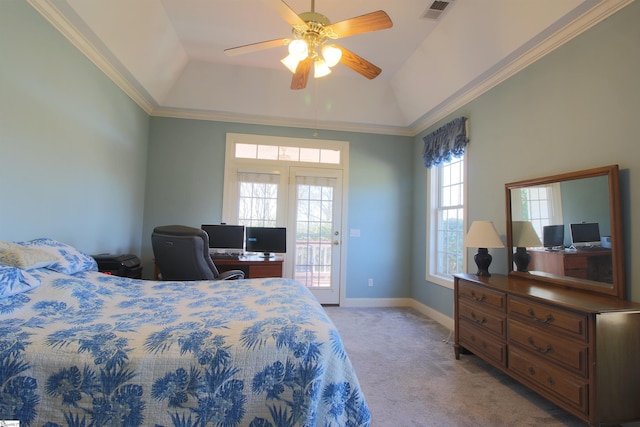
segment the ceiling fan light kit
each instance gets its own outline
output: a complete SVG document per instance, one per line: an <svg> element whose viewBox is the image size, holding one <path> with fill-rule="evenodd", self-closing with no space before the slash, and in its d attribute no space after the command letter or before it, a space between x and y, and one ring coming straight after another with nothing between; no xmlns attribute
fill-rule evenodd
<svg viewBox="0 0 640 427"><path fill-rule="evenodd" d="M267 41L226 49L225 53L230 56L258 51L288 44L289 55L280 61L294 74L291 84L291 89L302 89L306 87L311 65L314 67L314 78L319 78L331 74L331 68L341 63L369 79L377 77L382 70L354 53L327 41L363 33L380 30L392 27L392 21L384 11L373 12L332 24L326 16L315 12L315 0L311 0L311 12L296 14L283 0L263 0L279 13L283 19L292 26L293 39L280 39Z"/></svg>

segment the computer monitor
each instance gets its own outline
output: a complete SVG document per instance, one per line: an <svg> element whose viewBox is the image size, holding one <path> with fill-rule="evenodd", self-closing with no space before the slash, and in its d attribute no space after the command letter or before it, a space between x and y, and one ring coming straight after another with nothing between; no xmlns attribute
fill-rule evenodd
<svg viewBox="0 0 640 427"><path fill-rule="evenodd" d="M247 252L255 252L262 253L264 257L272 257L276 253L286 253L286 227L246 227L246 243L245 248Z"/></svg>
<svg viewBox="0 0 640 427"><path fill-rule="evenodd" d="M598 223L576 223L570 225L571 231L572 244L574 247L589 246L599 246L601 242Z"/></svg>
<svg viewBox="0 0 640 427"><path fill-rule="evenodd" d="M555 248L564 247L564 224L558 225L551 225L543 226L543 245L547 250L551 250Z"/></svg>
<svg viewBox="0 0 640 427"><path fill-rule="evenodd" d="M245 227L242 225L215 224L215 225L204 224L200 227L209 235L209 246L211 249L230 250L242 252L244 248L245 231Z"/></svg>

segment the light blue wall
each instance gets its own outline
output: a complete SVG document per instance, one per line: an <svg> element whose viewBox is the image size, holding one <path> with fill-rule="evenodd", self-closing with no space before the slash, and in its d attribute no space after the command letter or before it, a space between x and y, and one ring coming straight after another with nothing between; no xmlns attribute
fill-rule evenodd
<svg viewBox="0 0 640 427"><path fill-rule="evenodd" d="M410 259L412 187L411 175L406 171L413 151L412 138L343 132L318 131L320 139L348 141L350 146L348 220L348 227L360 229L361 238L347 237L347 284L346 293L348 298L409 297L411 290ZM204 223L215 223L221 221L226 133L241 133L288 137L312 138L313 131L308 129L247 125L218 122L154 117L151 121L149 144L148 171L142 249L146 273L152 272L152 251L150 238L153 228L158 225L179 224L198 226ZM368 278L374 278L374 287L367 287Z"/></svg>
<svg viewBox="0 0 640 427"><path fill-rule="evenodd" d="M640 112L640 50L640 3L635 2L449 116L416 137L414 151L418 154L422 147L422 137L452 119L463 115L469 117L471 140L468 150L468 202L469 222L478 219L492 220L505 241L506 215L504 183L613 164L620 164L625 242L626 287L627 297L640 302L640 265L637 261L640 250L640 230L636 220L640 211L640 165L638 123ZM416 299L449 316L453 314L453 295L451 290L425 281L425 244L423 239L415 239L414 244L413 270L414 274L413 294ZM426 173L419 161L414 161L414 230L418 236L425 231ZM506 249L491 250L494 258L490 271L497 273L507 273ZM473 259L469 257L469 271L473 271Z"/></svg>
<svg viewBox="0 0 640 427"><path fill-rule="evenodd" d="M149 236L154 225L177 222L192 224L220 221L225 137L227 132L310 138L310 129L261 126L149 117L23 0L0 0L0 172L3 194L0 210L0 240L23 240L45 235L73 244L88 252L139 253L148 267L151 257ZM632 300L640 301L640 265L633 260L640 246L640 230L631 220L640 210L640 198L630 190L640 188L637 123L640 94L640 50L636 48L640 37L640 3L633 4L413 138L321 131L319 138L351 141L349 188L348 228L360 229L361 238L348 238L347 296L351 298L413 298L447 315L452 315L452 290L425 281L426 172L421 162L422 137L453 118L464 115L470 118L471 142L468 152L469 172L469 219L491 219L505 238L504 183L540 176L616 163L620 165L625 236L627 291ZM506 250L495 250L492 272L506 273ZM373 278L377 286L367 287L367 278Z"/></svg>
<svg viewBox="0 0 640 427"><path fill-rule="evenodd" d="M32 8L25 0L2 0L0 4L0 163L0 240L25 240L45 236L69 243L89 253L112 252L139 252L143 214L148 126L148 116Z"/></svg>

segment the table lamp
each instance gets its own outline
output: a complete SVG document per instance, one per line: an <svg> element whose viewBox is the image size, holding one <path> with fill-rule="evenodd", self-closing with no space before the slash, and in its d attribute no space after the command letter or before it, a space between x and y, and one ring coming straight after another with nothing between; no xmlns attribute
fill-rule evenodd
<svg viewBox="0 0 640 427"><path fill-rule="evenodd" d="M464 241L464 247L478 248L478 253L473 257L478 269L476 276L491 276L488 270L492 260L492 256L488 253L488 248L505 248L501 240L494 225L491 221L473 221Z"/></svg>
<svg viewBox="0 0 640 427"><path fill-rule="evenodd" d="M513 244L516 248L516 251L512 257L518 272L529 272L528 267L531 257L531 256L527 251L527 247L539 247L543 245L534 229L531 222L527 221L512 221Z"/></svg>

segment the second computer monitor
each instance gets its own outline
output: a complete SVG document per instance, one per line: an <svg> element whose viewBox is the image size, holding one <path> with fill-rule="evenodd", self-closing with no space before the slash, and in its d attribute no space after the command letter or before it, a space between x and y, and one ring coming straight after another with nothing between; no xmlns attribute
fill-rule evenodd
<svg viewBox="0 0 640 427"><path fill-rule="evenodd" d="M264 257L270 257L277 253L286 253L286 227L246 227L246 244L245 248L247 252L257 252L262 253Z"/></svg>

